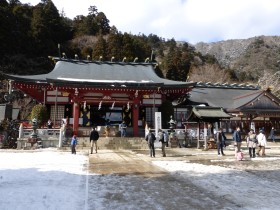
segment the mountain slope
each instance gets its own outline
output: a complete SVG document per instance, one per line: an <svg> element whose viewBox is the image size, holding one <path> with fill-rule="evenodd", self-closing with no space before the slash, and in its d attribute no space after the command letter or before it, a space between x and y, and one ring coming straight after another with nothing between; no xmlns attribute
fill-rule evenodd
<svg viewBox="0 0 280 210"><path fill-rule="evenodd" d="M247 39L243 39L229 40L212 43L199 43L195 45L196 50L204 55L208 54L210 55L214 55L222 67L230 69L234 71L240 81L251 80L256 80L258 76L262 75L263 71L266 70L270 72L275 72L280 70L280 36L260 36Z"/></svg>

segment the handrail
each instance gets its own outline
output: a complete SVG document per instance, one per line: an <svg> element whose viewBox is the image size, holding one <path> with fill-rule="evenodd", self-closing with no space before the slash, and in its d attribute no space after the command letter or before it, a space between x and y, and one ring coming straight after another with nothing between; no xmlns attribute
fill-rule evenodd
<svg viewBox="0 0 280 210"><path fill-rule="evenodd" d="M60 129L37 129L37 134L39 138L47 138L47 139L51 137L57 139L59 139L60 131ZM30 137L33 130L34 129L24 128L21 134L22 135L18 137L21 138L26 138Z"/></svg>

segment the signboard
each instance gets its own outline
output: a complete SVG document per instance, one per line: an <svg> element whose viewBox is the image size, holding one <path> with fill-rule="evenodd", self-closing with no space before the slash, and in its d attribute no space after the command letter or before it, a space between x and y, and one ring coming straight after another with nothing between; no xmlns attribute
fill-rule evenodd
<svg viewBox="0 0 280 210"><path fill-rule="evenodd" d="M162 122L161 116L161 112L155 112L155 135L158 136L158 130L161 129L162 129L162 125L161 120Z"/></svg>
<svg viewBox="0 0 280 210"><path fill-rule="evenodd" d="M255 133L255 123L253 122L251 122L250 129L253 129Z"/></svg>

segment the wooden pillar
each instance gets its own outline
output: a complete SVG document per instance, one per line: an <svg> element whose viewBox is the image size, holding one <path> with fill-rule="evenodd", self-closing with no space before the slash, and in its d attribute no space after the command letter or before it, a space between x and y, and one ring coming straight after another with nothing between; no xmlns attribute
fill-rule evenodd
<svg viewBox="0 0 280 210"><path fill-rule="evenodd" d="M207 127L205 122L203 123L204 127L204 150L208 150L208 146L207 137L208 139L207 134Z"/></svg>
<svg viewBox="0 0 280 210"><path fill-rule="evenodd" d="M76 100L73 105L73 132L76 136L78 133L79 124L80 108L79 104Z"/></svg>
<svg viewBox="0 0 280 210"><path fill-rule="evenodd" d="M138 100L135 100L133 104L133 117L132 115L133 123L133 135L134 137L138 137L139 135L138 118L139 120L139 104Z"/></svg>
<svg viewBox="0 0 280 210"><path fill-rule="evenodd" d="M201 148L200 147L200 123L198 120L197 126L198 124L197 131L197 149Z"/></svg>

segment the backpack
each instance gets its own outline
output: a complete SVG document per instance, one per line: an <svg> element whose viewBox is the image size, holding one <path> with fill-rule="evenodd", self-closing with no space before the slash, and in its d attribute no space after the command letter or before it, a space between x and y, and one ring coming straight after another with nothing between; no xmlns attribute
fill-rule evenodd
<svg viewBox="0 0 280 210"><path fill-rule="evenodd" d="M169 140L169 136L167 132L164 132L163 136L164 138L163 137L164 142L168 142Z"/></svg>
<svg viewBox="0 0 280 210"><path fill-rule="evenodd" d="M164 139L164 134L161 132L158 133L159 137L159 141L163 141Z"/></svg>
<svg viewBox="0 0 280 210"><path fill-rule="evenodd" d="M156 139L155 135L153 133L149 133L147 137L148 144L153 144Z"/></svg>

